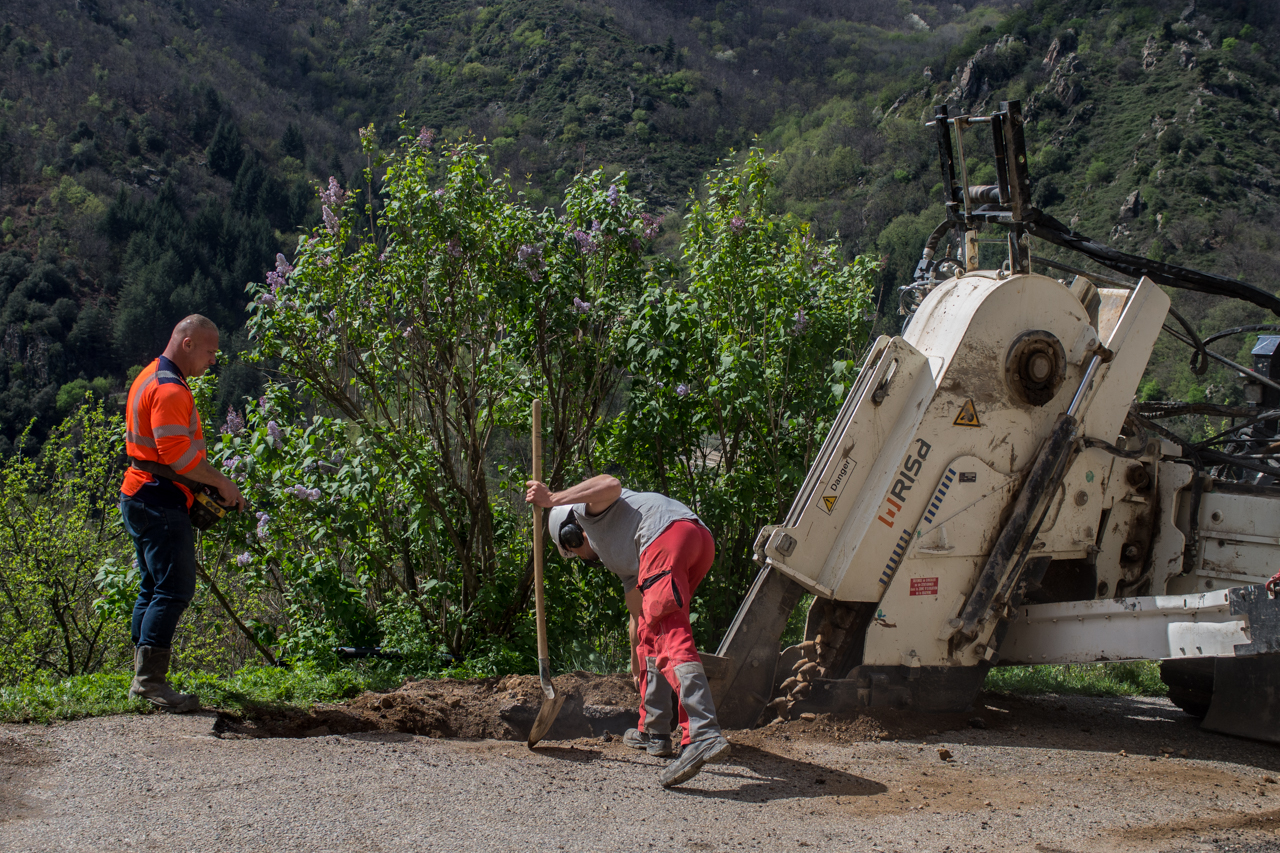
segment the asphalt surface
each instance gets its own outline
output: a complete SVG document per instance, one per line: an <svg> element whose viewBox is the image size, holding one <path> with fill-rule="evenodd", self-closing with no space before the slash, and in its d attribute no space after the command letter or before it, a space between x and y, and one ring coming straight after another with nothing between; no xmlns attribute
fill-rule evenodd
<svg viewBox="0 0 1280 853"><path fill-rule="evenodd" d="M512 741L455 741L389 732L265 739L220 737L212 714L121 716L42 726L0 726L0 850L7 851L610 851L680 850L933 851L1280 851L1280 783L1280 747L1200 732L1191 720L1163 700L1051 698L994 703L988 710L1005 723L906 741L844 739L838 725L788 733L779 728L729 734L736 747L728 763L708 768L681 789L664 790L656 781L663 761L598 738L544 743L534 752Z"/></svg>

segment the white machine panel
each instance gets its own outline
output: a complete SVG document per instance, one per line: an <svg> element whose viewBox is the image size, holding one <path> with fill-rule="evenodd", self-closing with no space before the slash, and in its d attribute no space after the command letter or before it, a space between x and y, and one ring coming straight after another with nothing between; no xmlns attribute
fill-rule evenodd
<svg viewBox="0 0 1280 853"><path fill-rule="evenodd" d="M1234 645L1251 642L1246 618L1231 614L1227 590L1195 595L1143 597L1036 605L1019 608L1019 615L1000 646L1001 664L1058 664L1124 660L1152 660L1235 655Z"/></svg>

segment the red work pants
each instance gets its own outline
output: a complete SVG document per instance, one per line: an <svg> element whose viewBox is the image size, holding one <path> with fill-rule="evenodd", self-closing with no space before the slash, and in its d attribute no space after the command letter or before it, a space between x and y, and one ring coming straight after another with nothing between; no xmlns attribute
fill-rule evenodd
<svg viewBox="0 0 1280 853"><path fill-rule="evenodd" d="M641 617L638 621L637 649L641 665L641 685L645 683L647 662L651 657L668 685L678 691L678 681L673 671L677 664L701 661L691 631L690 616L691 598L710 568L715 557L714 539L706 528L691 519L685 519L673 523L640 554L638 582L643 596ZM682 702L678 707L678 722L684 729L683 742L688 744L689 728ZM642 695L640 706L640 729L645 730L645 709Z"/></svg>

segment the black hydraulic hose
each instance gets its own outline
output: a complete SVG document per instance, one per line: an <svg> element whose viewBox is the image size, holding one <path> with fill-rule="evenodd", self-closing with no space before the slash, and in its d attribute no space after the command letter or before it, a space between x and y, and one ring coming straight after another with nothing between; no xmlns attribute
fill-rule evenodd
<svg viewBox="0 0 1280 853"><path fill-rule="evenodd" d="M1249 457L1238 456L1206 448L1198 447L1155 423L1135 414L1130 416L1145 428L1178 445L1184 453L1183 459L1199 471L1207 464L1216 465L1230 465L1270 476L1280 476L1280 468L1260 464Z"/></svg>
<svg viewBox="0 0 1280 853"><path fill-rule="evenodd" d="M1238 334L1266 331L1280 332L1280 325L1270 324L1257 324L1230 328L1216 333L1204 339L1205 345L1226 337Z"/></svg>
<svg viewBox="0 0 1280 853"><path fill-rule="evenodd" d="M1042 211L1033 210L1026 223L1027 231L1033 236L1081 253L1102 265L1133 278L1147 277L1162 285L1240 299L1267 309L1280 317L1280 298L1258 287L1221 276L1187 269L1115 250L1076 232Z"/></svg>
<svg viewBox="0 0 1280 853"><path fill-rule="evenodd" d="M1194 375L1201 376L1207 371L1209 364L1209 358L1205 342L1201 341L1196 331L1180 313L1170 305L1168 313L1176 319L1186 332L1190 339L1194 352L1190 361L1189 366Z"/></svg>
<svg viewBox="0 0 1280 853"><path fill-rule="evenodd" d="M1086 437L1083 440L1083 446L1087 448L1099 448L1119 458L1127 459L1131 460L1140 458L1144 456L1146 450L1145 445L1131 451L1122 450L1112 444L1100 439Z"/></svg>
<svg viewBox="0 0 1280 853"><path fill-rule="evenodd" d="M927 278L929 272L933 265L933 259L941 239L952 229L954 223L948 220L942 223L932 232L927 241L913 276L913 281L921 281Z"/></svg>
<svg viewBox="0 0 1280 853"><path fill-rule="evenodd" d="M1195 445L1196 448L1204 448L1217 443L1222 440L1229 437L1234 433L1264 421L1280 419L1280 411L1269 411L1261 415L1254 417L1240 424L1231 427ZM1274 440L1268 437L1267 441Z"/></svg>
<svg viewBox="0 0 1280 853"><path fill-rule="evenodd" d="M1152 419L1159 419L1189 415L1206 415L1224 417L1254 417L1257 413L1257 406L1231 406L1208 403L1177 403L1162 401L1148 401L1134 404L1133 410L1136 414Z"/></svg>

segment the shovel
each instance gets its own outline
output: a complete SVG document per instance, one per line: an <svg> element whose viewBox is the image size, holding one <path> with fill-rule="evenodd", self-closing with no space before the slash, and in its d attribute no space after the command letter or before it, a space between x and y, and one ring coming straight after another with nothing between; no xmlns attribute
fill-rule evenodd
<svg viewBox="0 0 1280 853"><path fill-rule="evenodd" d="M533 549L538 661L541 685L545 698L528 736L527 745L531 749L543 738L551 727L566 697L557 694L551 678L545 615L543 571L543 535L542 508L535 505L533 511ZM542 475L541 429L540 425L541 401L534 399L532 411L532 433L533 479L540 482Z"/></svg>

